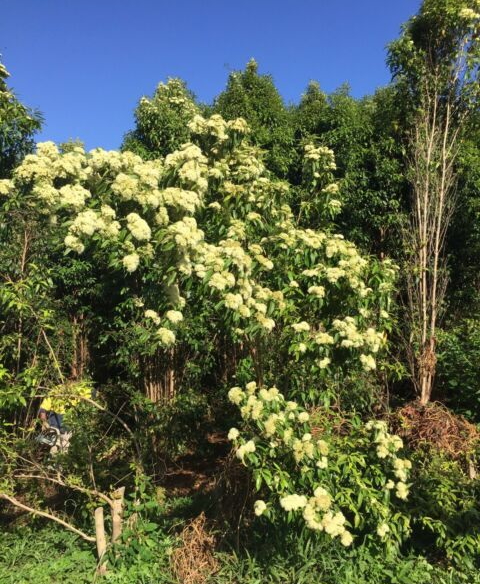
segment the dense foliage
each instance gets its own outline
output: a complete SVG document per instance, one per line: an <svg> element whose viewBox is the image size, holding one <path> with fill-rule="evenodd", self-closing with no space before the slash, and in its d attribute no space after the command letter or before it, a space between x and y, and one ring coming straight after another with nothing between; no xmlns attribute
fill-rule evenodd
<svg viewBox="0 0 480 584"><path fill-rule="evenodd" d="M478 123L478 0L425 0L418 15L407 23L389 51L393 83L365 99L354 99L345 85L328 96L312 81L297 105L286 106L269 75L260 74L255 60L230 75L225 89L210 106L199 104L181 79L160 83L152 97L142 97L135 111L135 127L126 133L120 151L85 150L81 143L33 143L41 118L17 101L6 85L7 71L0 65L0 421L0 519L5 528L1 536L0 582L173 582L438 583L477 582L480 557L480 516L478 466L480 416L478 254L478 193L480 166ZM420 207L415 192L425 176L432 192L441 184L441 156L424 165L412 154L425 128L448 139L455 132L455 155L451 161L452 196L436 257L445 284L429 358L433 401L415 401L417 363L425 367L425 344L419 340L421 305L412 308L412 284L431 279L433 264L414 263L427 252L411 243L416 213L424 213L433 195ZM38 418L39 407L62 415L62 433L57 435L49 415ZM452 81L452 59L459 56L465 76Z"/></svg>

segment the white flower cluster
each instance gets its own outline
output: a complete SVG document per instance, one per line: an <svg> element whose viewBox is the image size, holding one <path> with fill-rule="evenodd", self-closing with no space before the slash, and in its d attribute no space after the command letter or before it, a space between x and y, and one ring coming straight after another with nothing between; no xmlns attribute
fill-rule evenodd
<svg viewBox="0 0 480 584"><path fill-rule="evenodd" d="M143 219L136 213L130 213L126 218L127 222L127 226L133 237L140 241L145 240L149 240L151 237L151 230L147 222Z"/></svg>
<svg viewBox="0 0 480 584"><path fill-rule="evenodd" d="M99 149L86 153L80 148L62 155L53 143L39 144L37 153L26 158L17 170L12 182L0 182L0 191L8 194L19 185L31 182L33 194L42 209L51 216L58 214L59 225L69 225L64 244L77 253L83 253L89 241L107 240L109 250L116 250L118 263L129 273L134 273L142 264L161 266L173 259L179 279L193 276L201 280L205 290L221 300L239 335L267 335L275 330L291 339L291 347L298 355L307 354L321 370L333 367L333 352L338 346L359 350L361 366L368 372L376 367L374 356L384 341L384 336L365 322L369 317L361 300L372 293L365 279L368 263L351 243L326 231L300 228L288 203L288 184L272 180L265 169L260 151L241 139L249 130L243 119L226 122L219 116L205 118L192 111L190 130L196 134L202 147L189 142L162 160L145 161L131 152L109 152ZM329 309L329 296L348 285L359 315L344 318L322 315ZM155 98L141 100L145 107L153 106L157 99L182 107L189 100L185 88L178 80L158 87ZM333 153L327 148L310 146L305 149L306 159L328 178L334 167ZM329 179L321 185L324 196L338 196L338 185ZM178 324L167 317L166 328ZM284 273L287 264L294 274ZM59 176L64 186L57 189Z"/></svg>
<svg viewBox="0 0 480 584"><path fill-rule="evenodd" d="M412 467L411 462L407 459L402 459L397 456L397 452L403 448L403 441L399 436L389 434L387 430L387 424L383 421L370 421L365 426L367 430L373 430L375 434L376 453L379 459L389 459L393 467L395 477L399 480L396 482L389 480L386 485L386 490L391 490L395 489L396 496L400 499L407 499L409 492L406 482L408 479L408 471Z"/></svg>
<svg viewBox="0 0 480 584"><path fill-rule="evenodd" d="M249 382L244 389L236 386L230 390L228 395L231 402L239 407L243 419L253 427L256 434L255 440L244 438L236 428L232 428L227 436L234 444L237 456L244 464L257 465L264 468L272 456L277 469L282 456L291 456L302 475L310 477L313 494L310 496L296 492L284 493L279 496L279 506L286 512L301 512L307 527L317 531L323 531L332 538L338 537L343 545L348 546L353 542L353 536L347 528L347 523L344 515L336 506L334 498L324 485L329 467L330 447L326 439L314 439L311 433L305 430L305 425L309 420L309 414L301 409L296 402L286 401L277 388L259 388L255 382ZM408 495L408 488L406 483L411 462L396 455L404 445L399 437L388 433L386 423L382 421L372 421L365 424L365 431L373 433L373 439L366 439L366 448L370 450L372 444L379 460L387 459L388 472L393 472L397 482L390 479L385 486L386 491L395 489L396 498L405 499ZM267 509L266 503L262 501L254 506L255 515L262 515ZM378 527L378 536L383 537L390 531L387 523L380 523ZM388 508L381 505L380 517L388 518ZM249 459L246 455L252 452L258 453L256 460Z"/></svg>
<svg viewBox="0 0 480 584"><path fill-rule="evenodd" d="M473 9L465 7L460 10L459 14L460 18L470 21L480 20L480 13L476 12Z"/></svg>
<svg viewBox="0 0 480 584"><path fill-rule="evenodd" d="M316 147L312 144L307 144L304 148L304 158L307 160L320 161L320 160L324 163L322 167L331 170L335 170L336 168L335 159L333 151L327 147L323 146Z"/></svg>

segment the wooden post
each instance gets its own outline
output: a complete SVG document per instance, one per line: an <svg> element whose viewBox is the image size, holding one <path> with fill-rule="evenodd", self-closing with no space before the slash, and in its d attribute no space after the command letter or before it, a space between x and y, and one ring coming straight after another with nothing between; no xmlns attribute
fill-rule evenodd
<svg viewBox="0 0 480 584"><path fill-rule="evenodd" d="M122 533L123 511L124 497L125 487L120 487L112 493L112 500L113 500L111 509L112 521L112 543L115 543Z"/></svg>
<svg viewBox="0 0 480 584"><path fill-rule="evenodd" d="M103 507L99 507L95 509L95 528L97 551L99 561L98 570L98 574L105 574L106 570L106 565L103 561L106 550L106 540L104 524L104 518Z"/></svg>

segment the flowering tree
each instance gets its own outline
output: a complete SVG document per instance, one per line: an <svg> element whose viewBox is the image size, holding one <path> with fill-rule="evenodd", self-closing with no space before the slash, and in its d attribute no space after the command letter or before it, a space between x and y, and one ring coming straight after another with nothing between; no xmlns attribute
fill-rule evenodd
<svg viewBox="0 0 480 584"><path fill-rule="evenodd" d="M249 373L257 379L245 392L237 388L230 392L230 399L241 407L242 417L252 425L252 439L238 442L237 456L244 462L259 463L263 474L275 468L293 477L290 483L272 483L285 511L302 509L308 526L341 537L345 546L352 542L343 513L328 514L341 507L344 491L327 491L316 474L326 468L329 447L325 441L313 442L305 424L310 414L283 398L276 388L265 390L263 385L278 383L285 394L296 382L298 395L307 406L308 396L320 392L327 379L352 370L373 371L389 325L389 297L395 270L389 261L379 263L362 257L354 245L332 231L332 221L343 205L332 171L336 168L332 151L309 144L304 150L304 187L309 188L310 198L294 212L289 204L289 184L272 179L263 165L261 152L246 140L250 128L242 118L227 122L216 114L208 119L196 114L189 124L190 141L164 158L147 161L130 152L107 152L97 149L87 153L79 146L61 154L53 143L40 144L36 154L27 156L10 180L0 181L0 194L31 207L51 225L69 253L86 254L127 278L148 274L152 292L139 299L133 280L130 284L138 309L132 324L143 344L167 354L175 346L190 301L197 303L213 302L218 317L240 352L250 359ZM368 428L377 432L377 455L386 470L372 464L365 480L375 488L384 489L383 477L393 469L400 480L394 487L399 498L407 497L405 466L395 454L401 445L382 425ZM308 476L303 495L291 492L299 476ZM372 440L364 435L354 446L369 451ZM376 520L389 520L388 504L375 514ZM280 427L282 442L276 445L274 437ZM275 448L282 446L282 455L276 463ZM318 497L320 503L310 502L309 497ZM263 504L258 503L255 509L259 515ZM357 473L364 462L352 467ZM266 453L260 460L255 452ZM261 389L255 397L256 383ZM236 440L236 430L229 435Z"/></svg>
<svg viewBox="0 0 480 584"><path fill-rule="evenodd" d="M34 146L33 135L41 128L42 117L36 112L23 105L8 86L6 81L10 75L4 65L0 61L0 118L1 122L0 129L0 177L9 176L11 171L27 153L32 151Z"/></svg>
<svg viewBox="0 0 480 584"><path fill-rule="evenodd" d="M165 83L159 83L152 97L142 96L135 111L135 128L126 134L121 150L136 152L143 158L150 159L164 156L173 151L189 139L188 123L195 114L199 113L199 109L194 100L192 93L187 89L186 85L181 79L171 78Z"/></svg>
<svg viewBox="0 0 480 584"><path fill-rule="evenodd" d="M400 542L408 532L409 520L398 508L396 502L407 499L409 492L407 481L411 462L398 455L403 446L401 438L388 433L386 423L382 421L371 421L364 425L357 420L349 430L348 439L332 432L332 425L318 420L323 426L312 435L315 419L294 401L287 401L276 387L258 389L256 382L250 382L244 388L235 387L230 390L229 399L239 407L246 427L242 432L233 427L228 435L236 447L236 457L252 469L256 487L268 495L269 503L262 499L255 501L254 510L257 516L264 515L273 520L286 513L288 519L301 518L309 530L324 532L331 538L339 537L342 545L349 546L353 541L351 528L361 529L365 533L376 534L390 545Z"/></svg>

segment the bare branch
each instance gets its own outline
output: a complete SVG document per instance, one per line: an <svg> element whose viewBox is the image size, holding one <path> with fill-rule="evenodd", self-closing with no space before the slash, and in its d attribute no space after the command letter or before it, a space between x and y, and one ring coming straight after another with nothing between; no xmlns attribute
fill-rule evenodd
<svg viewBox="0 0 480 584"><path fill-rule="evenodd" d="M5 493L0 493L0 499L3 499L11 503L11 504L32 514L43 517L58 523L67 529L71 531L80 536L84 540L92 543L96 543L96 538L87 534L75 527L69 523L54 515L46 512L35 509L23 504L15 498Z"/></svg>

